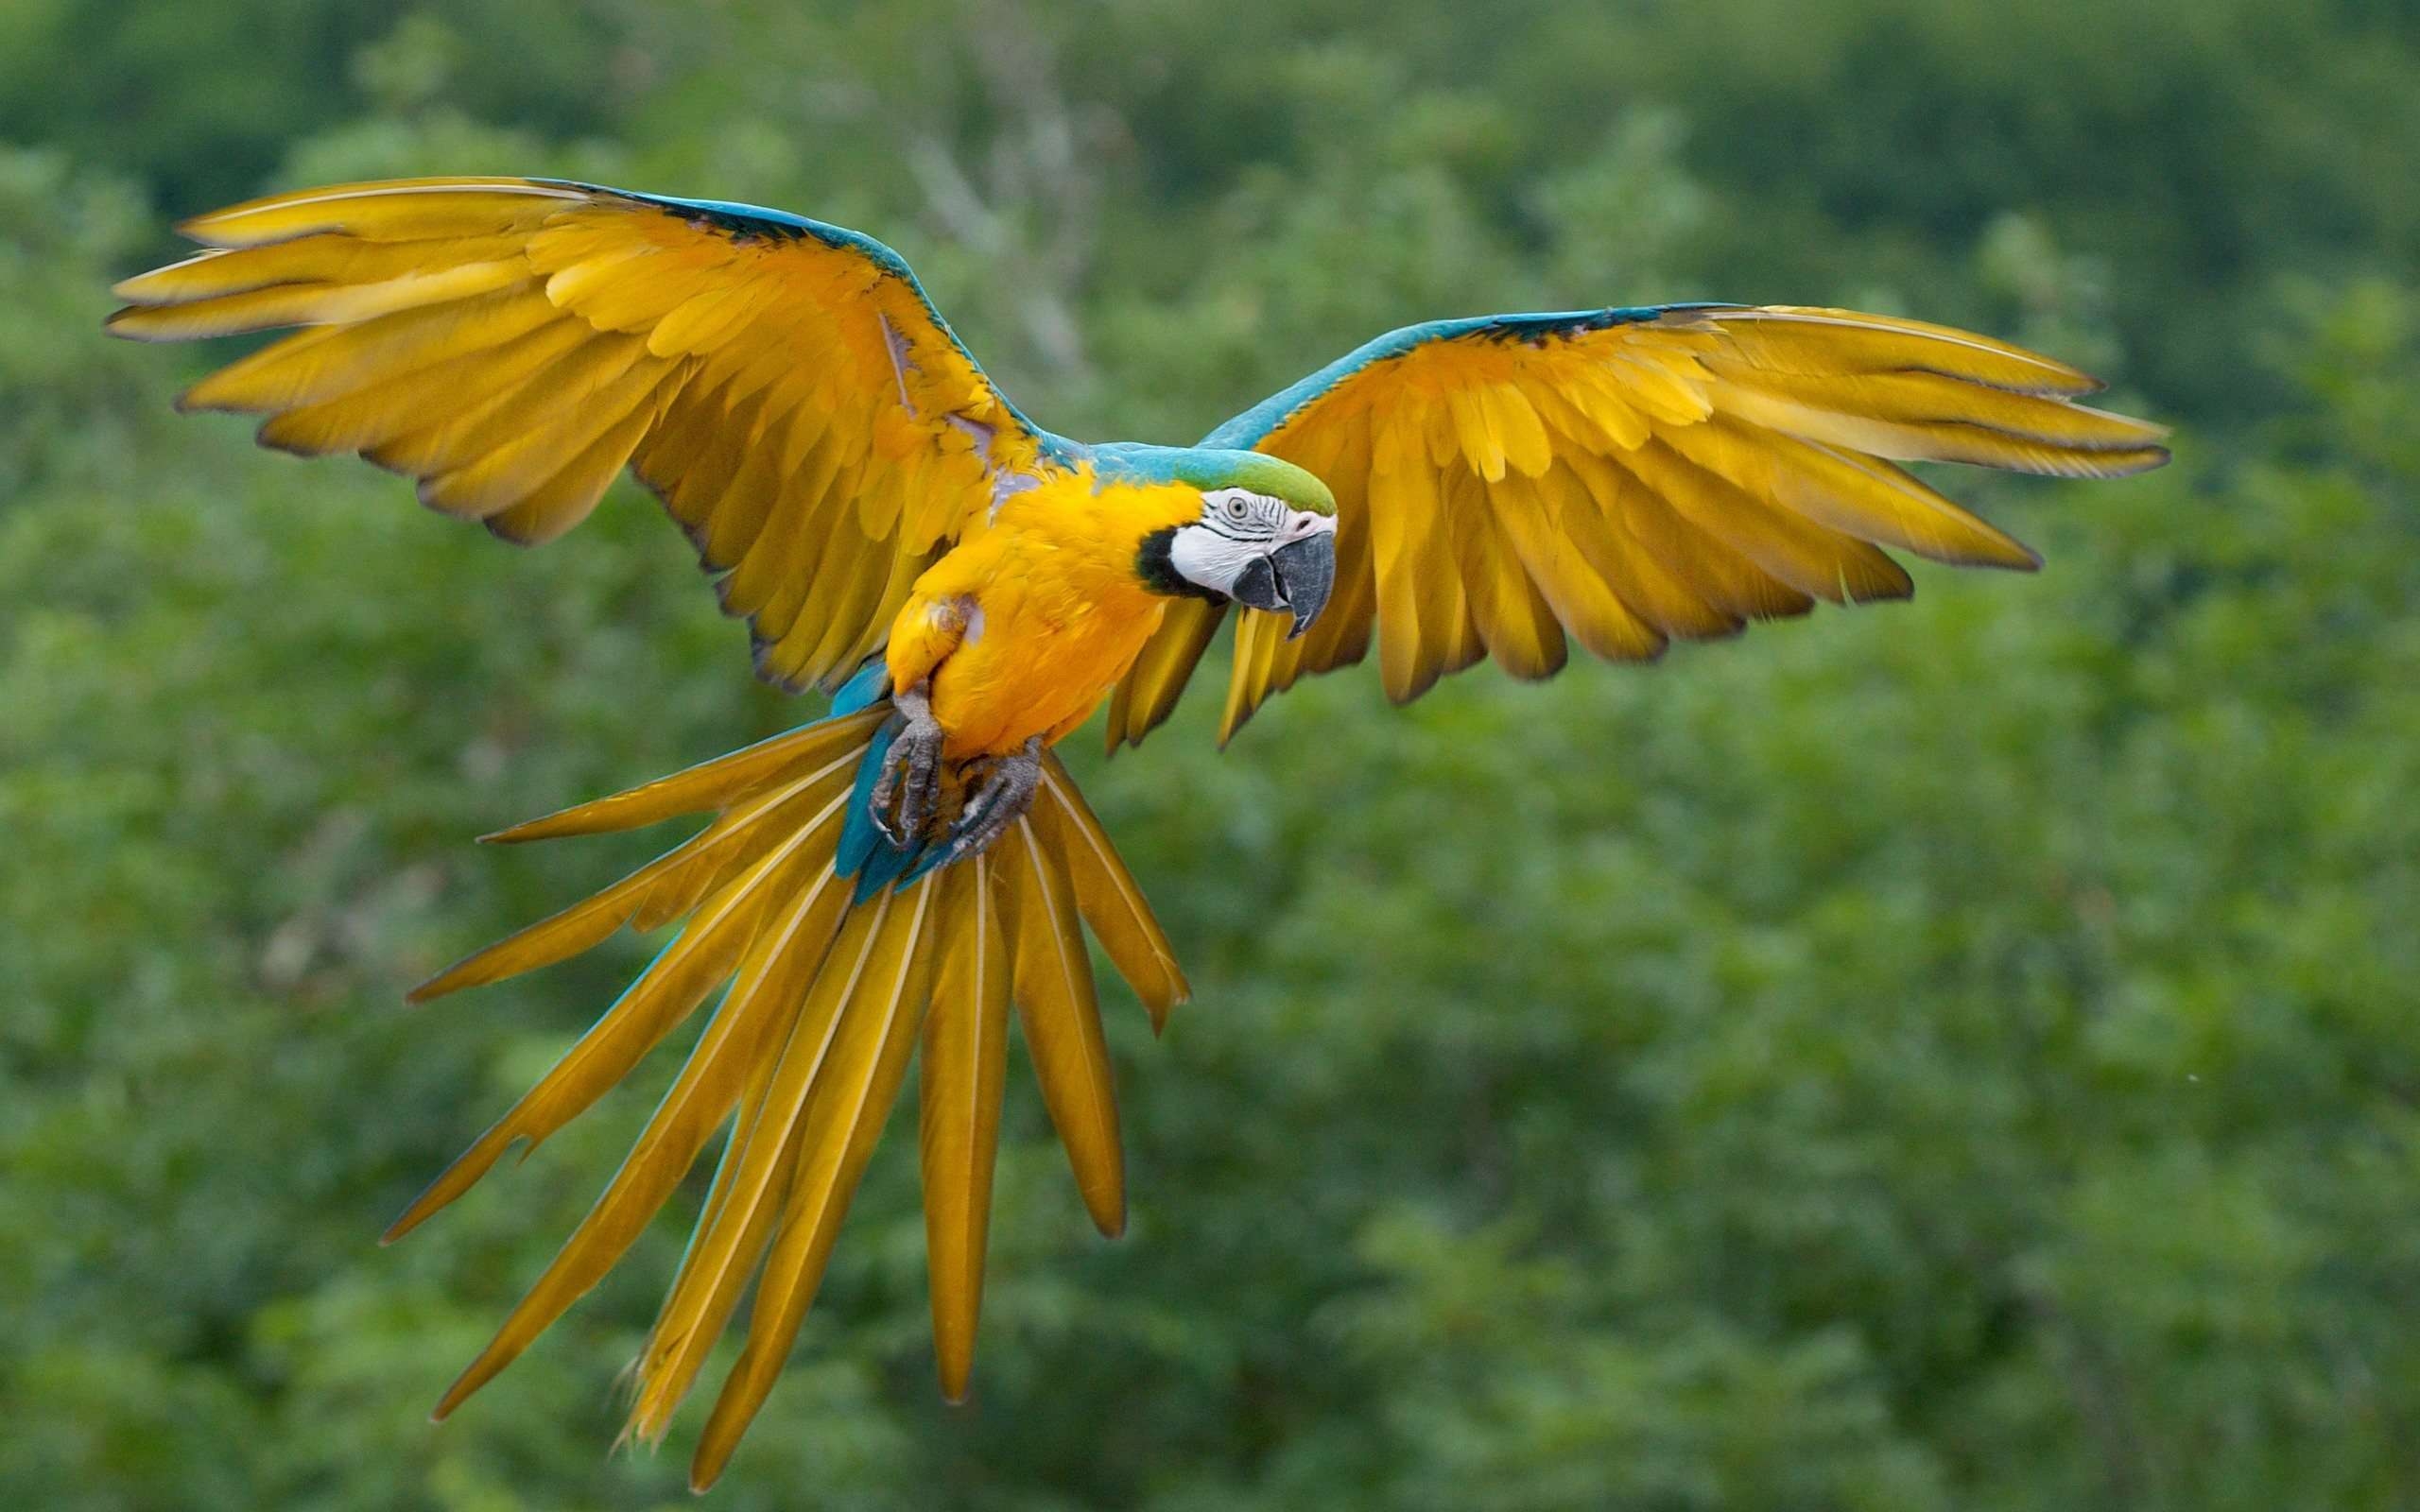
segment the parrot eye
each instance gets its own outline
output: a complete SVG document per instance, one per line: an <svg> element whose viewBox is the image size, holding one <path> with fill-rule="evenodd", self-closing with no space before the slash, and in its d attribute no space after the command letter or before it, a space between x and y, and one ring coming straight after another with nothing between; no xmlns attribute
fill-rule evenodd
<svg viewBox="0 0 2420 1512"><path fill-rule="evenodd" d="M1231 495L1225 503L1224 509L1228 518L1239 523L1249 519L1249 507L1241 495Z"/></svg>

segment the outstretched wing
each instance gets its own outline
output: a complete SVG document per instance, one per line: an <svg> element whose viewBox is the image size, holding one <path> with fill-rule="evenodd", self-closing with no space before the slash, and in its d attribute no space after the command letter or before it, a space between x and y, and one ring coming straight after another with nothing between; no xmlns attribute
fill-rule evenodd
<svg viewBox="0 0 2420 1512"><path fill-rule="evenodd" d="M1201 444L1272 453L1321 475L1339 499L1339 578L1327 610L1302 640L1287 641L1285 616L1246 611L1239 620L1221 740L1297 677L1360 661L1375 627L1386 692L1399 703L1486 656L1520 679L1547 678L1565 662L1566 634L1608 660L1650 660L1671 640L1727 636L1750 620L1804 613L1819 598L1838 603L1907 596L1912 584L1884 545L1945 562L2030 570L2039 561L2026 547L1954 505L1894 462L1956 461L2050 475L2109 477L2158 466L2160 428L2075 403L2101 386L2081 371L2014 347L1946 327L1822 308L1679 305L1447 320L1385 335L1226 422ZM1190 603L1174 611L1114 698L1109 740L1135 743L1168 713L1225 610Z"/></svg>
<svg viewBox="0 0 2420 1512"><path fill-rule="evenodd" d="M984 377L894 251L858 233L774 211L541 180L476 179L371 182L275 197L201 216L180 228L210 251L117 285L116 335L164 341L308 326L223 369L186 392L185 406L263 414L262 443L309 455L351 451L418 480L423 502L524 543L550 540L582 520L627 462L692 537L730 611L751 620L761 674L785 687L833 681L876 647L914 577L961 532L980 528L996 485L1046 464L1063 443L1028 423Z"/></svg>

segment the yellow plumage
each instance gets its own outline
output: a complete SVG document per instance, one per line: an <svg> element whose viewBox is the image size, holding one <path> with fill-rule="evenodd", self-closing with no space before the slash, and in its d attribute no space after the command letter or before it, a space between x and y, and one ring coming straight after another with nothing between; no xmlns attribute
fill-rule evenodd
<svg viewBox="0 0 2420 1512"><path fill-rule="evenodd" d="M1069 1157L1081 1196L1096 1227L1106 1236L1122 1233L1125 1222L1123 1160L1110 1066L1077 907L1063 867L1053 865L1029 818L1021 819L994 852L1005 887L1005 922L1011 944L1011 987L1050 1118Z"/></svg>
<svg viewBox="0 0 2420 1512"><path fill-rule="evenodd" d="M707 1417L691 1476L711 1483L765 1400L813 1301L866 1162L921 1045L918 1112L935 1349L943 1393L965 1394L979 1316L1011 1005L1088 1213L1105 1234L1126 1221L1118 1117L1086 932L1160 1024L1188 990L1168 941L1093 812L1047 748L1107 702L1110 745L1137 743L1170 713L1228 612L1221 591L1178 574L1170 537L1203 521L1212 490L1252 481L1335 519L1332 592L1307 627L1258 610L1237 617L1220 739L1297 679L1378 655L1385 692L1403 702L1482 658L1530 679L1562 668L1569 643L1622 662L1828 603L1905 597L1912 582L1885 546L1950 563L2030 570L2033 554L1897 464L1957 461L2064 477L2113 477L2164 461L2158 428L2077 404L2099 386L2055 360L1939 325L1818 308L1707 306L1489 318L1396 332L1187 449L1085 448L1034 428L989 384L892 252L855 233L771 212L540 180L460 178L340 186L259 200L186 222L202 254L120 284L116 334L166 341L302 327L195 384L183 405L260 415L262 442L312 456L349 451L413 478L426 506L530 544L576 526L626 467L657 493L754 638L758 671L786 688L886 675L894 698L489 837L517 843L711 815L700 831L626 878L438 973L415 999L506 979L589 950L625 926L679 931L605 1015L395 1221L396 1239L467 1191L512 1147L549 1138L710 1002L705 1028L602 1196L438 1406L441 1417L505 1367L620 1258L721 1130L729 1129L696 1230L635 1366L629 1435L659 1439L755 1280L742 1350ZM961 814L981 773L1021 760L1030 797L992 849L916 875L872 874L868 753L921 708L942 765L939 812Z"/></svg>
<svg viewBox="0 0 2420 1512"><path fill-rule="evenodd" d="M1096 1223L1112 1234L1123 1227L1124 1193L1113 1080L1082 927L1087 921L1157 1021L1187 992L1163 932L1062 766L1049 758L1043 803L993 852L859 904L831 868L852 774L879 717L872 712L811 726L667 779L504 831L493 839L516 842L625 829L710 808L717 817L694 838L586 902L468 958L416 991L416 1001L519 973L593 947L627 921L645 927L685 917L681 932L599 1022L400 1217L386 1237L396 1240L465 1192L516 1143L541 1142L607 1091L726 980L730 983L682 1071L596 1205L439 1405L441 1417L499 1372L616 1262L726 1122L735 1128L690 1249L638 1363L631 1433L660 1437L760 1260L764 1269L743 1354L710 1417L692 1474L710 1483L763 1398L817 1287L831 1244L920 1036L927 1046L924 1104L936 1338L946 1389L963 1395L977 1313L1007 1021L1011 994L1050 1112Z"/></svg>
<svg viewBox="0 0 2420 1512"><path fill-rule="evenodd" d="M1564 664L1563 630L1601 657L1627 661L1656 656L1667 641L1734 633L1745 620L1803 612L1816 597L1838 602L1905 596L1911 585L1877 544L1952 563L2030 570L2034 555L1895 465L1900 460L1959 461L2066 477L2120 476L2165 461L2158 427L2073 403L2100 386L2085 374L2029 352L1947 327L1849 312L1780 306L1679 308L1566 335L1430 339L1357 369L1284 418L1255 444L1318 472L1339 499L1340 558L1366 552L1375 576L1372 593L1333 601L1315 642L1283 649L1246 614L1238 627L1221 738L1296 677L1358 661L1374 628L1387 694L1403 702L1483 654L1518 678L1546 677ZM1167 669L1198 661L1199 624L1172 622L1138 662L1110 723L1111 744L1135 744L1175 703Z"/></svg>
<svg viewBox="0 0 2420 1512"><path fill-rule="evenodd" d="M947 943L927 1018L919 1077L919 1127L935 1349L942 1391L954 1402L966 1397L983 1287L984 1266L1004 1086L1011 988L1009 948L991 878L994 858L983 853L957 871L957 885L967 891L961 930Z"/></svg>
<svg viewBox="0 0 2420 1512"><path fill-rule="evenodd" d="M281 197L191 219L182 230L218 249L118 285L117 335L165 341L308 325L194 387L188 406L263 413L265 443L311 455L352 451L421 480L424 501L524 543L551 539L581 520L627 461L709 547L711 565L752 571L741 593L773 677L790 686L837 679L879 640L915 577L957 535L979 526L984 468L960 422L990 431L995 464L1029 461L1036 442L932 314L908 278L856 247L803 234L751 238L608 191L505 179L389 181ZM847 559L876 552L881 565L821 579L818 593L782 592L800 567L791 532L765 529L774 518L811 520L822 553ZM745 390L755 402L750 424L732 437L728 405ZM849 510L819 509L837 490Z"/></svg>

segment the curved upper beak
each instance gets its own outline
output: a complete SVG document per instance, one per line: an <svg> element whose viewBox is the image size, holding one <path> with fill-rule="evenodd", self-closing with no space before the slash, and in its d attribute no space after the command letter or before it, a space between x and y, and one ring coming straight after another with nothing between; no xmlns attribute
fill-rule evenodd
<svg viewBox="0 0 2420 1512"><path fill-rule="evenodd" d="M1248 607L1269 611L1291 613L1292 621L1288 639L1301 636L1322 610L1331 593L1335 578L1334 524L1322 519L1264 558L1250 562L1230 592L1235 600Z"/></svg>
<svg viewBox="0 0 2420 1512"><path fill-rule="evenodd" d="M1319 616L1331 596L1336 572L1334 529L1328 527L1280 547L1271 556L1279 594L1293 616L1288 639L1300 638Z"/></svg>

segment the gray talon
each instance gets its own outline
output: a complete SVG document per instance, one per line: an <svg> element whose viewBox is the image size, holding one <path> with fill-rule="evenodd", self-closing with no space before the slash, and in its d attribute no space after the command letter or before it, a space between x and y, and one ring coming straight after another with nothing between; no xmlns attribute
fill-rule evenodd
<svg viewBox="0 0 2420 1512"><path fill-rule="evenodd" d="M912 690L896 696L894 705L907 720L893 740L869 799L870 816L878 833L895 850L907 849L922 833L935 809L944 735L932 714L925 695Z"/></svg>
<svg viewBox="0 0 2420 1512"><path fill-rule="evenodd" d="M1019 753L997 760L966 804L953 829L950 860L956 861L988 849L1028 810L1042 780L1042 739L1037 736L1030 738Z"/></svg>

